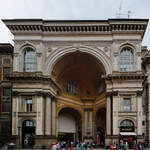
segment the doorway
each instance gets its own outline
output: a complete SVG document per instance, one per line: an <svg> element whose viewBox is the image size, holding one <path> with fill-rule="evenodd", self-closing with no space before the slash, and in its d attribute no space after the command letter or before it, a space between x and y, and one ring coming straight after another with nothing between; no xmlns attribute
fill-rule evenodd
<svg viewBox="0 0 150 150"><path fill-rule="evenodd" d="M34 142L35 130L35 123L34 122L30 120L27 120L23 122L22 127L22 147L31 148L34 146Z"/></svg>

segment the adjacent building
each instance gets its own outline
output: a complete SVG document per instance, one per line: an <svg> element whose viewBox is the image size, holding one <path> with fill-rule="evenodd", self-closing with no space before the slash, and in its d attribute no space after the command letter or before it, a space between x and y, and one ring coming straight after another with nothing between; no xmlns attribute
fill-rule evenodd
<svg viewBox="0 0 150 150"><path fill-rule="evenodd" d="M11 93L12 85L10 81L6 78L6 74L7 75L11 73L12 73L13 59L13 46L11 44L3 43L4 44L0 44L0 143L3 144L10 142L11 132Z"/></svg>
<svg viewBox="0 0 150 150"><path fill-rule="evenodd" d="M29 147L28 146L40 147L43 145L48 146L57 140L64 141L96 141L106 145L114 142L119 143L121 139L128 141L130 146L134 143L141 141L145 141L149 142L150 138L150 126L149 122L150 112L149 104L150 98L150 94L149 90L150 84L150 55L146 47L141 46L142 40L148 24L148 20L144 19L116 19L85 21L73 20L75 21L55 21L36 19L18 19L14 20L3 20L14 36L14 46L13 73L7 77L13 82L12 91L12 138L17 146Z"/></svg>

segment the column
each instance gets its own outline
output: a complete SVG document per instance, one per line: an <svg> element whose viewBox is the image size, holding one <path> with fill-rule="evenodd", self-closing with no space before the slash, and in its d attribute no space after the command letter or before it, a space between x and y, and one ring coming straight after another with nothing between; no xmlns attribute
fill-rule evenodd
<svg viewBox="0 0 150 150"><path fill-rule="evenodd" d="M19 56L18 58L19 54L20 53L14 53L13 64L13 71L16 71L14 72L19 71Z"/></svg>
<svg viewBox="0 0 150 150"><path fill-rule="evenodd" d="M16 100L16 134L17 136L19 132L18 131L18 118L19 106L19 97L17 97Z"/></svg>
<svg viewBox="0 0 150 150"><path fill-rule="evenodd" d="M54 98L52 101L52 135L55 136L56 136L56 100Z"/></svg>
<svg viewBox="0 0 150 150"><path fill-rule="evenodd" d="M36 131L36 135L43 135L43 124L44 126L43 117L43 97L41 96L37 96L37 118Z"/></svg>
<svg viewBox="0 0 150 150"><path fill-rule="evenodd" d="M84 118L85 122L85 136L90 137L92 136L92 128L93 130L92 126L93 128L92 122L93 124L93 110L89 108L84 110L86 111L84 112L85 114L84 113L85 120Z"/></svg>
<svg viewBox="0 0 150 150"><path fill-rule="evenodd" d="M85 132L85 134L83 135L87 136L87 111L85 111L84 114L84 122L85 128L84 126Z"/></svg>
<svg viewBox="0 0 150 150"><path fill-rule="evenodd" d="M37 53L37 71L40 72L42 71L42 63L43 65L42 60L42 53Z"/></svg>
<svg viewBox="0 0 150 150"><path fill-rule="evenodd" d="M93 131L92 133L93 129L93 111L91 111L93 110L89 111L89 124L90 136L93 136Z"/></svg>
<svg viewBox="0 0 150 150"><path fill-rule="evenodd" d="M140 92L139 90L137 93L137 135L143 136L142 135L142 91Z"/></svg>
<svg viewBox="0 0 150 150"><path fill-rule="evenodd" d="M17 106L16 108L17 104L17 96L13 96L12 103L12 135L16 135L17 130L16 132L17 128L16 120L16 116L17 108L16 110Z"/></svg>
<svg viewBox="0 0 150 150"><path fill-rule="evenodd" d="M150 147L150 83L148 83L148 107L147 105L148 109L148 112L147 121L148 135L148 143Z"/></svg>
<svg viewBox="0 0 150 150"><path fill-rule="evenodd" d="M113 120L112 126L113 130L112 131L113 137L115 135L119 135L120 132L118 130L118 111L121 111L119 110L120 104L120 98L118 96L118 92L116 91L114 92L113 93L113 99L112 108L110 109L113 109L112 114L112 118L111 123Z"/></svg>
<svg viewBox="0 0 150 150"><path fill-rule="evenodd" d="M107 96L107 104L106 113L107 111L106 118L106 135L111 135L111 101L110 92Z"/></svg>
<svg viewBox="0 0 150 150"><path fill-rule="evenodd" d="M46 128L45 131L46 136L47 135L51 135L51 97L50 96L46 96L46 112L45 116L46 114L45 119L46 117L45 124L46 125L45 128Z"/></svg>
<svg viewBox="0 0 150 150"><path fill-rule="evenodd" d="M147 117L147 126L148 138L147 136L148 140L148 144L150 147L150 63L146 65L146 71L148 75L147 82L148 87L147 85L148 89L147 87L147 98L148 96L147 103L147 112L148 110ZM149 55L148 60L149 60L150 60L150 56ZM150 61L148 61L149 63Z"/></svg>

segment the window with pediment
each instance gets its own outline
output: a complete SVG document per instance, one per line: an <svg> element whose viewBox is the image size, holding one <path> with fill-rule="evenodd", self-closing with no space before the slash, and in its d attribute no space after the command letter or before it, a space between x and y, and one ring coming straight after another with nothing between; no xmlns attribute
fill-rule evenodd
<svg viewBox="0 0 150 150"><path fill-rule="evenodd" d="M133 71L134 69L134 57L132 49L128 47L126 47L122 49L120 55L120 71L123 72Z"/></svg>
<svg viewBox="0 0 150 150"><path fill-rule="evenodd" d="M35 72L36 70L36 56L35 51L31 48L26 48L24 51L24 67L23 68L24 72Z"/></svg>

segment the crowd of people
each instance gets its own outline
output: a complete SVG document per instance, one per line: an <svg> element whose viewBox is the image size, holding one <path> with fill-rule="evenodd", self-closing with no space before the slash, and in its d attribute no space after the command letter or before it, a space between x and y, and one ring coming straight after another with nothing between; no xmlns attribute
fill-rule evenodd
<svg viewBox="0 0 150 150"><path fill-rule="evenodd" d="M85 149L90 150L90 148L97 148L101 146L102 145L92 142L75 142L77 143L73 142L69 142L61 141L63 142L59 142L52 144L52 150L72 150L74 148L83 150L81 149Z"/></svg>
<svg viewBox="0 0 150 150"><path fill-rule="evenodd" d="M116 150L120 149L122 150L126 150L130 149L129 144L129 143L124 141L123 143L119 142L121 143L119 144L114 143L106 146L107 147L103 147L105 146L97 143L91 142L80 142L82 143L78 142L74 143L75 142L67 142L63 141L61 142L53 143L51 147L51 150L72 150L74 148L83 150L82 149L90 150L92 148L104 148L112 150ZM144 143L140 142L139 143L134 145L132 148L132 149L137 150L144 150L142 149L146 148Z"/></svg>
<svg viewBox="0 0 150 150"><path fill-rule="evenodd" d="M144 150L142 149L146 148L144 144L145 143L140 142L137 144L133 145L133 147L130 147L128 143L129 142L122 142L124 143L120 143L120 145L116 144L115 143L110 145L110 150L119 150L117 149L126 150L130 149L139 150Z"/></svg>

